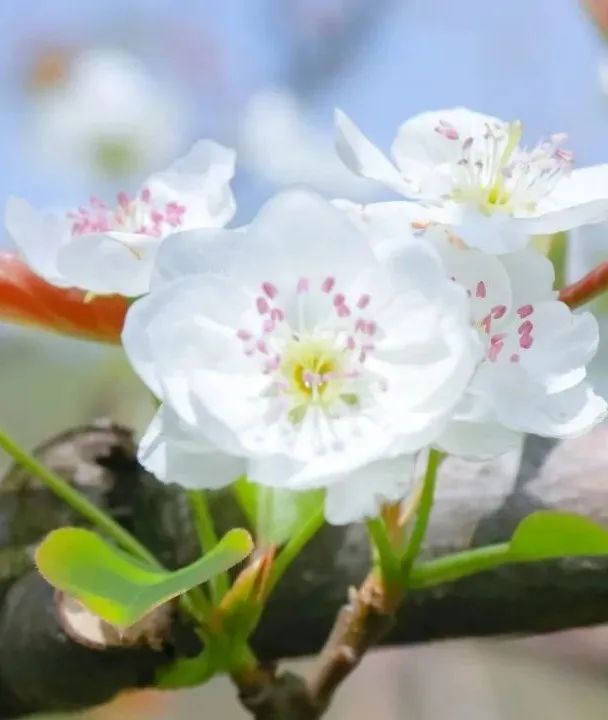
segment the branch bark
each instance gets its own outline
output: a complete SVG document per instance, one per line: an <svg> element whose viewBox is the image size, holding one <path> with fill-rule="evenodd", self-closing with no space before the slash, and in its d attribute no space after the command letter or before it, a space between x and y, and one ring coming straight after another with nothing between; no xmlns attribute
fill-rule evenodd
<svg viewBox="0 0 608 720"><path fill-rule="evenodd" d="M0 718L18 717L34 711L74 710L107 700L122 689L150 684L156 669L176 657L193 655L200 649L194 635L175 618L160 645L100 649L76 641L61 625L54 593L32 569L31 552L37 541L53 527L81 522L46 490L20 470L12 470L0 487ZM440 469L437 498L425 549L429 557L507 538L522 517L539 507L556 507L578 511L608 525L608 428L600 427L586 437L560 444L528 437L524 450L491 462L478 464L448 459ZM509 567L410 595L385 641L391 643L411 643L461 636L543 632L608 621L608 563L594 558ZM188 563L197 553L197 538L182 493L154 481L135 461L135 449L129 432L106 423L83 428L56 439L36 454L114 515L170 567ZM359 586L370 570L366 534L360 526L324 528L292 566L273 597L254 640L255 651L267 662L318 652L347 597L348 588ZM244 522L230 497L221 493L213 506L221 525L228 526ZM300 681L272 673L268 677L275 690L279 686L292 690ZM265 718L263 700L254 693L244 700L249 708L258 703L256 717ZM334 692L333 684L318 677L317 695Z"/></svg>

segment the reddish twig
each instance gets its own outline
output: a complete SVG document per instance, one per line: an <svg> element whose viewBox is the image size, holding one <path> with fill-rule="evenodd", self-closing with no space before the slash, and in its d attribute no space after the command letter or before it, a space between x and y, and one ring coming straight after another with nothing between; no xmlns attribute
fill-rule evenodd
<svg viewBox="0 0 608 720"><path fill-rule="evenodd" d="M573 309L585 304L589 302L608 290L608 261L604 261L579 280L563 288L559 294L559 299Z"/></svg>
<svg viewBox="0 0 608 720"><path fill-rule="evenodd" d="M59 333L97 341L118 344L128 305L127 300L120 296L97 296L87 301L85 292L74 288L60 288L50 284L34 273L29 268L17 255L7 252L0 252L0 320L13 323L29 325Z"/></svg>

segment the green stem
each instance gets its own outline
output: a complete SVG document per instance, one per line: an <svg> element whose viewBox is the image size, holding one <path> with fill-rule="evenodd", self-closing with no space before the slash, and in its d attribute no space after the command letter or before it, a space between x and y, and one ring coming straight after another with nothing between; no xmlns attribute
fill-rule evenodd
<svg viewBox="0 0 608 720"><path fill-rule="evenodd" d="M431 448L429 454L418 511L414 527L403 561L403 567L405 571L405 576L407 581L414 562L420 552L427 529L434 498L435 489L438 470L444 456L441 452Z"/></svg>
<svg viewBox="0 0 608 720"><path fill-rule="evenodd" d="M301 525L296 530L277 557L273 565L268 584L268 595L269 595L288 568L305 546L312 538L322 526L324 522L324 510L321 508L314 513Z"/></svg>
<svg viewBox="0 0 608 720"><path fill-rule="evenodd" d="M376 517L367 521L367 527L370 538L377 554L377 558L383 581L388 587L395 587L402 584L402 576L399 558L392 545L384 522L380 517Z"/></svg>
<svg viewBox="0 0 608 720"><path fill-rule="evenodd" d="M218 543L218 538L215 530L213 518L208 504L206 490L197 491L189 491L187 495L192 509L196 528L200 541L202 552L207 553L211 551ZM212 599L214 604L219 604L228 590L229 582L227 573L223 573L211 579L209 583Z"/></svg>
<svg viewBox="0 0 608 720"><path fill-rule="evenodd" d="M161 567L159 563L143 545L126 530L117 523L106 513L95 505L60 476L41 464L38 460L21 448L4 432L0 429L0 447L18 464L45 484L50 490L124 549L136 557L157 568Z"/></svg>
<svg viewBox="0 0 608 720"><path fill-rule="evenodd" d="M500 543L457 553L426 562L414 565L409 578L409 586L413 588L425 588L445 582L453 581L466 576L492 569L501 565L518 561L512 554L509 543Z"/></svg>

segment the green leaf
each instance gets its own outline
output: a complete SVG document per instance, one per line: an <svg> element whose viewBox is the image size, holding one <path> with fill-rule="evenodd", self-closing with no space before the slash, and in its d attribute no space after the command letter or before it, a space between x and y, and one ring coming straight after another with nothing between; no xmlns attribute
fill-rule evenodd
<svg viewBox="0 0 608 720"><path fill-rule="evenodd" d="M428 587L455 580L508 564L555 559L567 557L608 555L608 530L590 519L572 513L560 511L537 511L523 519L508 542L476 548L422 563L418 563L414 568L409 583L410 587Z"/></svg>
<svg viewBox="0 0 608 720"><path fill-rule="evenodd" d="M36 551L36 563L41 573L51 585L75 597L92 612L114 625L125 627L133 624L156 607L225 571L244 559L252 551L252 541L246 530L238 529L229 531L213 550L192 564L173 572L153 568L145 565L90 531L78 528L61 528L50 533Z"/></svg>
<svg viewBox="0 0 608 720"><path fill-rule="evenodd" d="M243 477L234 484L234 491L238 502L260 541L278 545L282 544L287 541L302 524L321 507L324 501L324 493L321 489L305 492L296 492L288 490L258 485L249 481Z"/></svg>
<svg viewBox="0 0 608 720"><path fill-rule="evenodd" d="M588 556L608 554L608 530L588 518L571 513L559 511L538 511L523 519L516 529L509 543L509 553L513 560L529 561L571 556Z"/></svg>

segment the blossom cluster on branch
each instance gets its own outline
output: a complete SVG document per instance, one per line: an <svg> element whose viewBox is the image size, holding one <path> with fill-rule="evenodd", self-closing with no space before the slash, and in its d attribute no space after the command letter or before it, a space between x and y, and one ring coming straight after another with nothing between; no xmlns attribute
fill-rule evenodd
<svg viewBox="0 0 608 720"><path fill-rule="evenodd" d="M304 188L287 189L268 201L248 226L227 230L236 205L230 189L235 153L210 141L199 141L188 155L149 179L133 197L121 192L113 206L94 196L88 205L63 215L44 215L19 198L10 199L6 213L7 230L32 268L54 285L80 288L91 295L118 294L133 298L121 338L133 367L162 403L140 445L140 461L161 480L191 488L222 488L244 475L253 483L296 491L323 488L327 520L339 524L376 516L384 503L403 500L414 487L417 458L431 447L470 457L488 457L518 444L522 432L561 438L584 433L605 416L607 404L588 385L585 368L599 345L597 324L591 313L574 313L556 297L553 265L532 243L533 236L567 230L608 219L608 165L572 170L573 155L563 147L565 137L558 134L530 149L521 145L522 126L462 109L419 114L400 127L389 161L341 111L335 115L338 154L353 171L397 191L408 199L360 206L347 200L328 200Z"/></svg>
<svg viewBox="0 0 608 720"><path fill-rule="evenodd" d="M155 682L166 689L202 683L219 672L232 676L243 704L258 718L300 717L318 720L338 687L370 647L391 631L397 609L409 591L452 581L509 563L608 554L608 530L586 518L558 510L536 511L523 518L508 540L431 559L420 560L444 454L484 460L518 447L526 434L565 439L584 434L606 416L608 405L590 384L586 369L598 349L598 324L591 312L573 310L607 288L605 263L567 287L560 287L565 265L565 233L608 220L608 164L577 170L560 134L529 148L521 145L522 126L460 108L418 115L400 127L389 161L341 111L336 114L337 153L349 169L406 197L362 206L347 198L328 199L303 186L283 190L267 201L248 225L227 228L237 207L231 187L236 158L233 151L207 139L197 142L189 153L143 183L135 194L119 193L114 204L97 197L68 213L41 213L22 198L9 199L5 226L30 268L12 256L0 256L0 316L98 340L121 342L134 370L158 400L158 408L139 444L138 459L160 482L182 486L201 543L201 558L176 570L167 570L140 540L0 430L0 447L106 537L82 528L60 528L43 539L35 554L39 572L60 594L124 637L142 638L137 629L178 609L189 619L202 643L200 654L161 668ZM276 584L325 521L337 526L365 520L375 565L358 590L352 589L309 681L280 674L258 661L249 644ZM253 532L234 527L220 540L206 491L229 487ZM250 557L232 578L226 571Z"/></svg>

